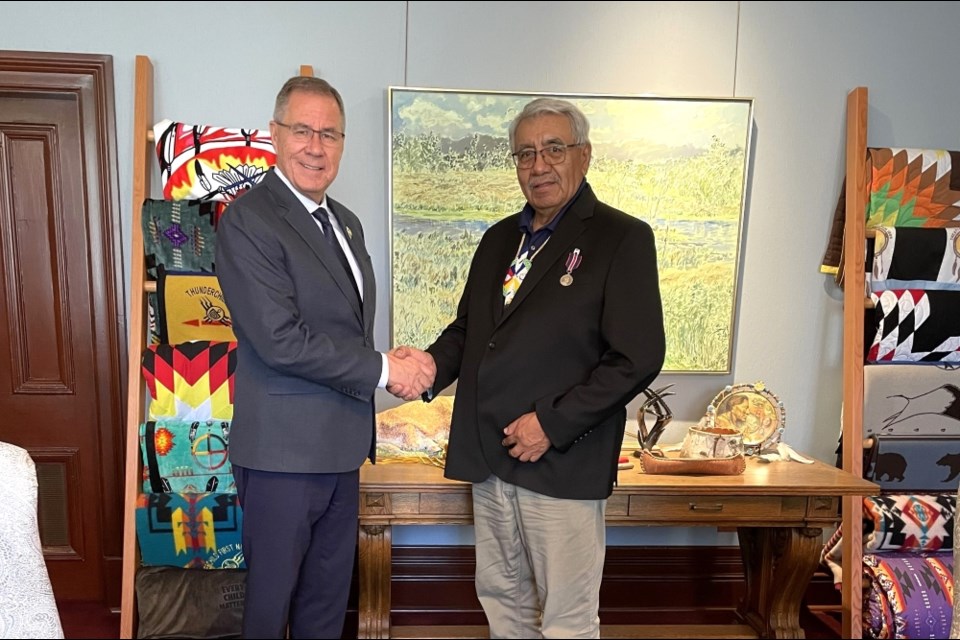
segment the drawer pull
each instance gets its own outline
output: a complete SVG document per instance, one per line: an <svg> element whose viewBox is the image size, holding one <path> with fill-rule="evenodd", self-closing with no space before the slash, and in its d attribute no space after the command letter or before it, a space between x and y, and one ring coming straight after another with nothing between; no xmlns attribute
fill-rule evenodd
<svg viewBox="0 0 960 640"><path fill-rule="evenodd" d="M689 507L691 511L699 511L722 512L724 504L718 503L707 505L699 505L695 503L689 503Z"/></svg>

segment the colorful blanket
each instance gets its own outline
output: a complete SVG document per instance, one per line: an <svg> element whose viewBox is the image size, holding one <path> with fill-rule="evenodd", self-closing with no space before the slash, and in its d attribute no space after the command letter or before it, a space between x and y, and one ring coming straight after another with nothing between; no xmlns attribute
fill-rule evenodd
<svg viewBox="0 0 960 640"><path fill-rule="evenodd" d="M197 272L214 272L215 233L213 203L193 204L183 201L171 201L147 199L142 205L141 218L147 274L156 280L158 265L169 270Z"/></svg>
<svg viewBox="0 0 960 640"><path fill-rule="evenodd" d="M932 554L889 553L865 555L863 559L864 567L864 588L863 627L864 637L881 639L894 638L947 638L951 627L953 600L953 559L951 551Z"/></svg>
<svg viewBox="0 0 960 640"><path fill-rule="evenodd" d="M221 420L233 420L234 375L236 367L236 343L199 341L173 345L167 344L151 345L144 352L142 358L142 370L151 400L149 407L149 420L168 418L188 421Z"/></svg>
<svg viewBox="0 0 960 640"><path fill-rule="evenodd" d="M893 494L863 498L863 536L862 549L865 554L909 553L914 555L949 551L953 546L954 535L956 531L956 494L935 495ZM835 585L840 586L842 577L842 528L837 529L821 550L820 563L832 573Z"/></svg>
<svg viewBox="0 0 960 640"><path fill-rule="evenodd" d="M960 162L960 151L895 148L869 148L867 152L867 160L869 187L866 222L868 228L879 226L918 227L960 227L960 171L955 170ZM827 247L821 263L821 272L834 274L839 285L843 280L843 237L846 219L845 191L847 186L844 182L835 212Z"/></svg>
<svg viewBox="0 0 960 640"><path fill-rule="evenodd" d="M160 304L158 308L158 329L161 343L175 344L198 340L228 342L236 340L232 327L231 315L227 307L216 275L172 272L160 266L157 293Z"/></svg>
<svg viewBox="0 0 960 640"><path fill-rule="evenodd" d="M230 423L226 421L185 421L165 419L142 424L140 428L140 441L143 464L143 492L212 492L237 493L228 453Z"/></svg>
<svg viewBox="0 0 960 640"><path fill-rule="evenodd" d="M209 493L151 493L138 496L136 515L136 528L143 566L172 566L203 569L232 569L245 568L241 542L242 526L242 513L237 494Z"/></svg>
<svg viewBox="0 0 960 640"><path fill-rule="evenodd" d="M922 553L951 550L953 545L953 535L956 506L956 497L954 493L937 495L897 494L864 497L863 501L864 523L864 536L863 549L865 553L889 551Z"/></svg>
<svg viewBox="0 0 960 640"><path fill-rule="evenodd" d="M164 200L189 200L231 202L257 184L276 161L276 154L268 132L255 129L228 128L205 125L192 125L164 120L154 125L157 155L160 167Z"/></svg>

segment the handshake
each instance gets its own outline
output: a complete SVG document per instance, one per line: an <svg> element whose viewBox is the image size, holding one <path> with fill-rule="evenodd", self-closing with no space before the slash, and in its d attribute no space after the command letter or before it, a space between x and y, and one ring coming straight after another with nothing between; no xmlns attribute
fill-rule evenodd
<svg viewBox="0 0 960 640"><path fill-rule="evenodd" d="M386 388L392 394L404 400L409 401L416 399L433 386L436 374L436 365L432 356L427 352L408 346L401 346L390 350L387 354L389 365L389 374Z"/></svg>

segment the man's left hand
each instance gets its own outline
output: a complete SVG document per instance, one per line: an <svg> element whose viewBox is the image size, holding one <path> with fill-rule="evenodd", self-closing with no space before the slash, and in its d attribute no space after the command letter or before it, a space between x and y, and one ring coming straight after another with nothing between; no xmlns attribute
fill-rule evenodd
<svg viewBox="0 0 960 640"><path fill-rule="evenodd" d="M505 437L502 441L502 445L507 447L511 456L525 462L535 462L551 447L551 443L544 431L535 412L531 412L521 416L509 424L504 430Z"/></svg>

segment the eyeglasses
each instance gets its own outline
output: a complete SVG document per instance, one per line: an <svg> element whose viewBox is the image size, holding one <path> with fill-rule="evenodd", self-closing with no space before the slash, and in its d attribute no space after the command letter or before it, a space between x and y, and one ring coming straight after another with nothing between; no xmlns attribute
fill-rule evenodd
<svg viewBox="0 0 960 640"><path fill-rule="evenodd" d="M315 130L305 125L299 124L291 125L275 120L276 124L289 130L293 139L297 142L306 144L310 142L315 134L319 137L321 145L328 147L334 147L342 143L345 137L345 133L330 129Z"/></svg>
<svg viewBox="0 0 960 640"><path fill-rule="evenodd" d="M555 144L546 146L538 151L532 148L528 148L512 153L511 155L517 168L524 169L532 168L535 163L538 152L547 165L554 165L562 163L565 160L567 148L582 146L584 143L575 143L573 144Z"/></svg>

